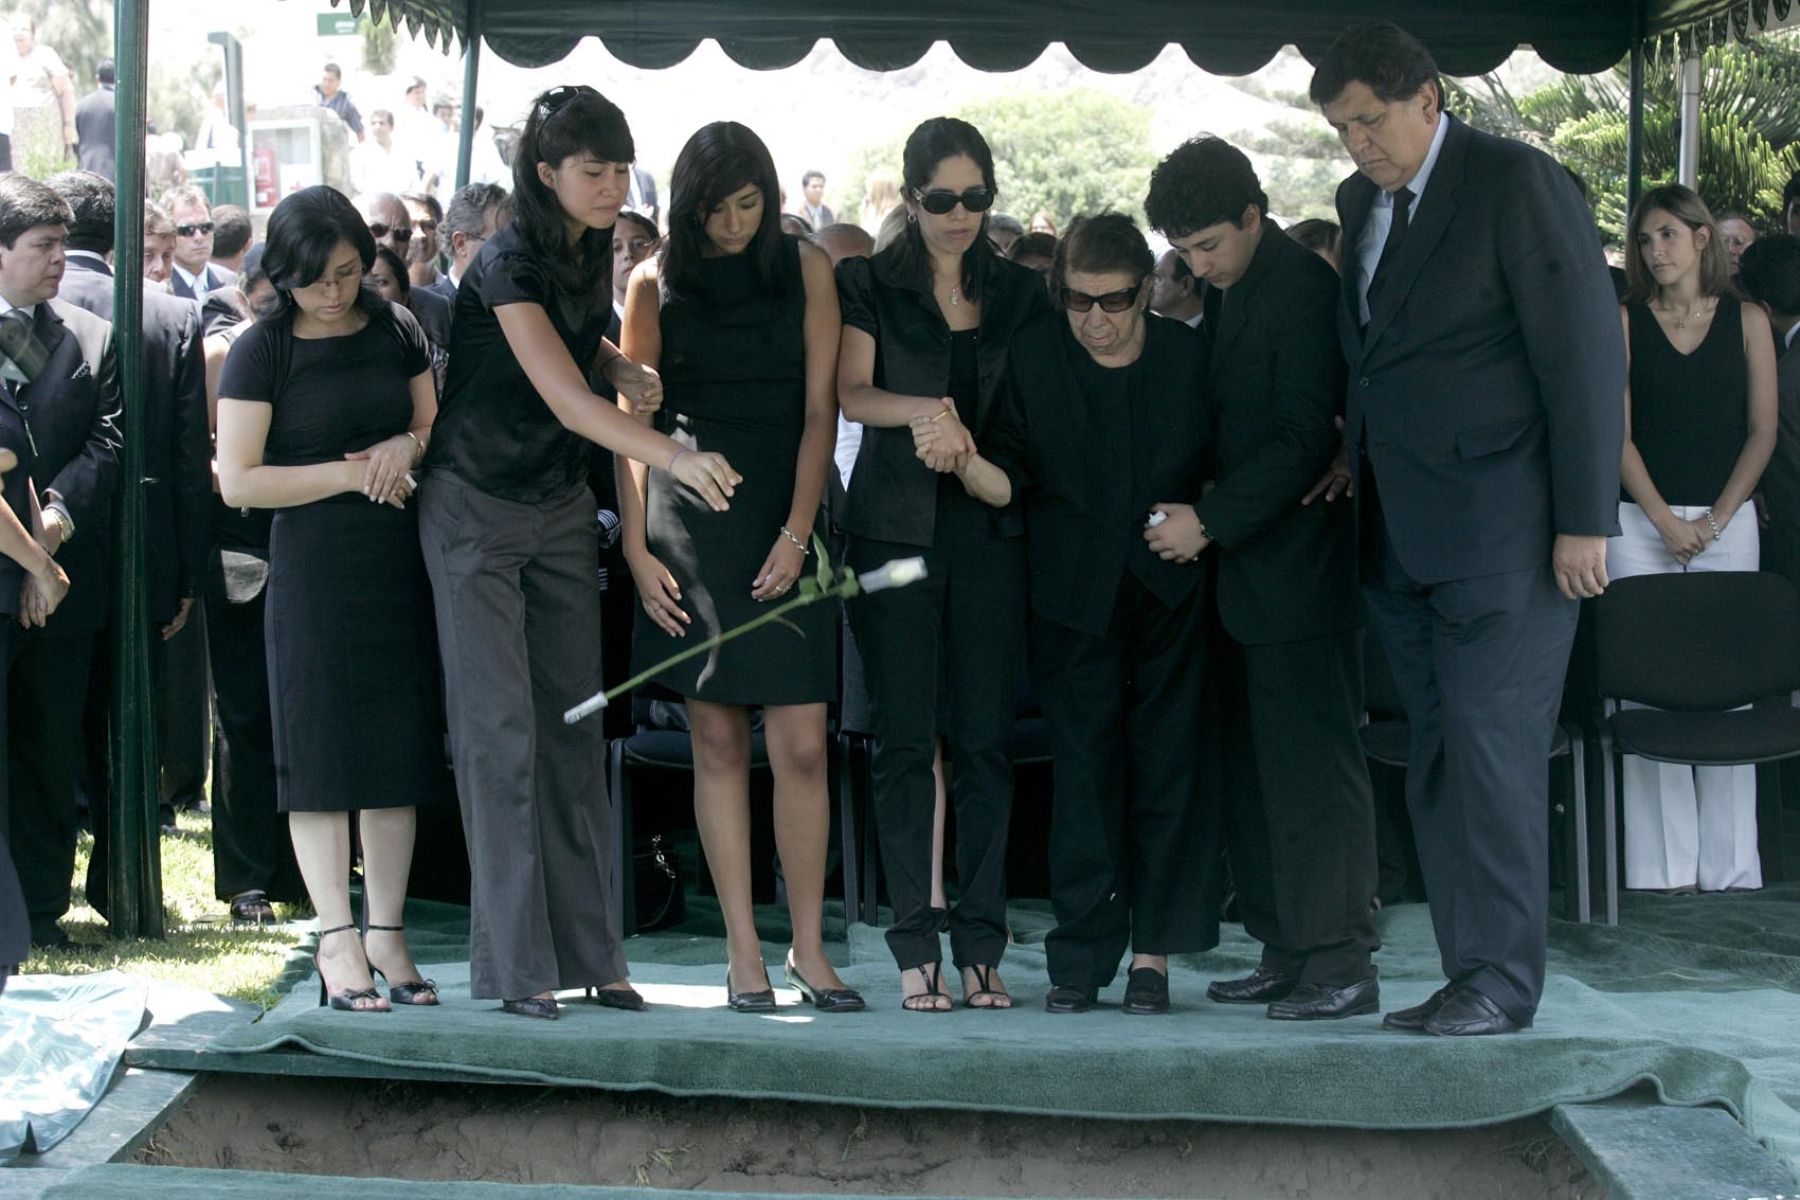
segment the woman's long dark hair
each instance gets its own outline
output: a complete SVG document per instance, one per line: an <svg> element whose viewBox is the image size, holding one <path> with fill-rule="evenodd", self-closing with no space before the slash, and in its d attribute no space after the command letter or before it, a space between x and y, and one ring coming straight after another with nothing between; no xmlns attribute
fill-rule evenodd
<svg viewBox="0 0 1800 1200"><path fill-rule="evenodd" d="M941 116L921 123L910 135L904 147L902 164L904 200L914 201L914 194L925 189L943 160L965 154L978 165L986 189L998 195L992 153L980 131L964 120ZM903 233L892 248L898 274L928 289L931 285L932 269L930 254L916 220L909 219ZM996 255L987 235L988 213L983 213L977 234L963 256L961 292L972 301L979 298L982 260Z"/></svg>
<svg viewBox="0 0 1800 1200"><path fill-rule="evenodd" d="M365 274L374 264L377 245L361 214L340 191L325 185L314 185L291 194L279 202L268 222L261 266L277 291L278 303L269 317L290 323L299 310L291 291L314 284L323 276L338 245L347 242L357 249ZM388 316L387 302L365 281L354 304L372 319Z"/></svg>
<svg viewBox="0 0 1800 1200"><path fill-rule="evenodd" d="M590 87L551 87L535 99L513 157L514 220L560 290L581 295L603 285L610 287L611 259L611 230L587 229L572 254L567 244L564 212L554 192L539 179L537 168L540 161L558 169L565 160L585 153L604 163L631 163L635 157L634 141L622 110Z"/></svg>
<svg viewBox="0 0 1800 1200"><path fill-rule="evenodd" d="M753 260L764 288L778 297L786 293L788 281L780 270L782 243L779 185L772 157L761 137L738 122L722 121L705 125L688 139L677 157L671 175L670 230L661 255L660 280L665 298L695 291L707 242L704 225L709 213L724 200L747 186L756 186L763 195L761 223L743 253Z"/></svg>

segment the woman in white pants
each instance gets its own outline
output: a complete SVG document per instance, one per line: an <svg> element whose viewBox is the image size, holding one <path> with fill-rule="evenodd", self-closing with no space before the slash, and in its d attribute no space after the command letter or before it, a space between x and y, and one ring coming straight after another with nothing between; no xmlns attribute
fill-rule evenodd
<svg viewBox="0 0 1800 1200"><path fill-rule="evenodd" d="M1759 542L1755 512L1747 503L1773 450L1776 433L1776 370L1770 326L1760 307L1739 301L1730 282L1727 250L1703 201L1685 186L1669 185L1646 192L1633 214L1628 236L1636 251L1626 261L1630 288L1621 310L1630 365L1622 464L1621 535L1609 541L1607 571L1613 579L1656 572L1758 570ZM1628 888L1670 891L1753 889L1763 884L1757 842L1754 767L1689 767L1626 756L1622 781Z"/></svg>

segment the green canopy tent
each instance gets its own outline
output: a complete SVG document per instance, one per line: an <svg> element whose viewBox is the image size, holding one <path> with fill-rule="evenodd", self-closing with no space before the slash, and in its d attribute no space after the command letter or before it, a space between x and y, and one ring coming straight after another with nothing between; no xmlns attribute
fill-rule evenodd
<svg viewBox="0 0 1800 1200"><path fill-rule="evenodd" d="M638 68L660 68L681 62L705 39L715 39L735 62L758 70L797 64L824 38L860 68L889 71L912 65L941 39L973 67L993 72L1021 69L1058 41L1089 68L1117 74L1137 70L1175 43L1204 71L1229 75L1254 73L1287 43L1315 56L1347 25L1365 19L1393 19L1426 42L1447 74L1470 75L1492 70L1523 45L1565 73L1598 73L1630 54L1632 75L1632 193L1639 189L1644 54L1651 40L1673 35L1687 50L1800 20L1800 0L1490 0L1466 5L1420 0L331 0L379 20L389 20L451 53L460 43L465 52L464 109L474 108L481 46L522 67L546 66L564 59L584 36L597 36L612 55ZM142 397L140 362L142 223L136 205L121 205L117 232L116 321L125 414L124 499L119 533L116 708L111 835L111 930L118 937L161 934L155 753L148 684L148 629L143 600ZM119 195L143 194L149 0L115 0ZM457 182L468 178L473 122L464 122Z"/></svg>

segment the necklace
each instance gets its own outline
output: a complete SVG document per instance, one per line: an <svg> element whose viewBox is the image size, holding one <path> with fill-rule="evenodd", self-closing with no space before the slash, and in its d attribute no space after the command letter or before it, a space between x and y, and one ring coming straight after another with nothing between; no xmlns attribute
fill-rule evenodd
<svg viewBox="0 0 1800 1200"><path fill-rule="evenodd" d="M952 306L959 306L961 301L960 293L958 288L954 287L949 291L949 299Z"/></svg>
<svg viewBox="0 0 1800 1200"><path fill-rule="evenodd" d="M1677 316L1673 308L1666 303L1662 304L1663 310L1670 316L1675 318L1675 327L1677 332L1685 331L1686 324L1707 304L1707 298L1702 298L1690 306L1686 314Z"/></svg>

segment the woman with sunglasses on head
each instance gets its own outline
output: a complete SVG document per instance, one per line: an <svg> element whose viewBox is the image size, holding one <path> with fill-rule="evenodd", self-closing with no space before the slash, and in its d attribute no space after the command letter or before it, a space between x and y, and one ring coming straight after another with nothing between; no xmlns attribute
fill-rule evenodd
<svg viewBox="0 0 1800 1200"><path fill-rule="evenodd" d="M217 386L217 465L222 501L233 508L272 509L265 619L278 808L287 814L295 856L322 928L316 953L323 1005L361 1012L438 1003L436 986L421 977L402 936L402 916L416 832L415 808L446 796L431 604L411 499L417 462L430 436L437 406L425 337L410 312L379 297L364 281L377 251L367 226L348 200L332 188L315 185L284 198L271 217L261 263L277 293L274 311L235 339ZM363 944L355 936L347 884L351 866L350 812L355 812L364 868ZM386 977L388 998L372 984L376 972Z"/></svg>
<svg viewBox="0 0 1800 1200"><path fill-rule="evenodd" d="M1055 782L1050 841L1052 901L1058 924L1045 939L1051 1013L1086 1012L1132 950L1123 1010L1137 1015L1168 1012L1168 955L1207 949L1217 943L1217 816L1206 800L1193 740L1202 728L1202 674L1206 631L1205 561L1183 555L1150 535L1165 507L1199 502L1210 439L1206 344L1181 322L1149 313L1154 258L1142 234L1128 216L1110 213L1074 221L1052 268L1065 314L1042 316L1018 332L990 437L962 474L970 493L995 506L1023 500L1030 574L1032 682L1050 724Z"/></svg>
<svg viewBox="0 0 1800 1200"><path fill-rule="evenodd" d="M636 1010L644 1001L627 983L619 914L612 905L613 852L601 722L564 723L563 711L600 689L598 551L588 474L595 444L672 475L702 504L722 512L740 479L721 455L682 447L593 393L586 380L593 369L636 404L654 406L661 382L626 359L603 337L611 316L612 225L627 196L634 148L624 114L591 87L551 88L535 101L514 157L515 220L487 241L460 281L446 389L422 495L421 536L435 593L456 776L471 859L471 986L474 997L501 999L506 1012L544 1020L558 1017L557 989L584 987L605 1007Z"/></svg>
<svg viewBox="0 0 1800 1200"><path fill-rule="evenodd" d="M643 605L635 636L633 672L650 668L687 644L748 623L788 597L805 573L835 440L835 377L841 324L830 262L823 250L781 232L775 164L760 137L736 122L717 122L701 129L683 146L672 171L671 229L663 252L636 268L628 288L622 348L634 361L661 370L667 394L653 420L684 446L720 451L748 475L728 512L715 512L689 490L638 463L620 463L624 549ZM836 695L838 606L821 602L656 675L656 683L684 697L693 740L696 819L726 925L729 1006L738 1011L769 1012L776 1007L755 926L751 890L749 787L752 707L761 706L774 788L774 826L794 933L784 978L820 1011L860 1011L864 1000L839 979L822 943L822 911L830 819L826 772L826 704Z"/></svg>
<svg viewBox="0 0 1800 1200"><path fill-rule="evenodd" d="M1013 778L1008 753L1023 637L1025 572L1021 522L1016 508L992 509L968 495L957 476L988 432L1015 330L1049 306L1038 275L999 258L985 232L985 217L996 196L992 154L978 130L957 118L933 118L912 131L903 154L904 233L872 259L847 259L836 268L844 325L837 383L844 416L866 426L843 515L849 565L860 572L897 558L924 554L930 574L922 584L857 598L847 608L865 668L875 735L874 775L876 818L895 919L886 937L902 973L903 1006L911 1011L946 1012L953 1002L941 984L939 933L947 927L967 1006L1009 1008L1012 1002L996 972L1007 941L1004 871ZM947 910L931 904L934 744L942 732L953 768L958 898Z"/></svg>

